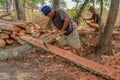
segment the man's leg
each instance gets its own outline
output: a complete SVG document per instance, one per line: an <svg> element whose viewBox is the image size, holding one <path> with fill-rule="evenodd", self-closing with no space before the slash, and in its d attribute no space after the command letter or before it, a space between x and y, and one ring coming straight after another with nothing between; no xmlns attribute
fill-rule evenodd
<svg viewBox="0 0 120 80"><path fill-rule="evenodd" d="M69 41L69 45L73 48L73 53L78 54L76 55L81 55L80 51L81 53L80 41L78 31L76 27L73 32L68 36Z"/></svg>
<svg viewBox="0 0 120 80"><path fill-rule="evenodd" d="M89 23L89 27L93 28L94 29L96 30L94 31L99 31L99 27L98 24L93 24Z"/></svg>
<svg viewBox="0 0 120 80"><path fill-rule="evenodd" d="M64 48L65 47L63 46L68 45L68 43L67 36L64 35L60 37L60 46L63 50Z"/></svg>

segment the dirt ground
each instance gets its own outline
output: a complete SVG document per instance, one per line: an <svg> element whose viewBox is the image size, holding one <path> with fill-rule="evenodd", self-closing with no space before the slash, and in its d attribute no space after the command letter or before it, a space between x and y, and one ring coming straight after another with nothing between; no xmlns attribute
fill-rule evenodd
<svg viewBox="0 0 120 80"><path fill-rule="evenodd" d="M0 63L0 80L91 80L92 77L92 80L105 80L101 78L96 75L92 74L89 72L85 70L80 68L66 60L58 56L54 57L55 56L44 52L39 51L38 49L35 49L29 52L25 53L25 55L22 55L17 57L11 58L5 61L1 62Z"/></svg>

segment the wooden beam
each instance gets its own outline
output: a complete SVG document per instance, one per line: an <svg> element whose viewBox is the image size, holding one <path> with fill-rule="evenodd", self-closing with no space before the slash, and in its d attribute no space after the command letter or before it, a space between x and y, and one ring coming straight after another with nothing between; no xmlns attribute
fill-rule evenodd
<svg viewBox="0 0 120 80"><path fill-rule="evenodd" d="M64 50L48 44L46 44L47 48L45 46L42 41L36 39L29 36L23 36L25 37L21 37L21 39L31 44L40 48L42 48L48 51L50 51L57 55L58 55L68 60L81 67L93 73L105 78L105 79L112 80L119 80L120 78L120 74L116 73L117 72L106 67L91 61L86 59L82 57L80 57L71 53L71 52Z"/></svg>
<svg viewBox="0 0 120 80"><path fill-rule="evenodd" d="M59 36L57 36L53 38L53 37L55 34L51 32L49 33L44 34L40 37L40 41L41 40L47 43L51 43L56 41L56 38Z"/></svg>
<svg viewBox="0 0 120 80"><path fill-rule="evenodd" d="M90 34L99 34L99 32L89 31L84 31L78 30L79 34L87 34L85 35Z"/></svg>
<svg viewBox="0 0 120 80"><path fill-rule="evenodd" d="M0 19L1 18L11 15L10 11L9 13L5 13L0 15Z"/></svg>
<svg viewBox="0 0 120 80"><path fill-rule="evenodd" d="M31 22L27 22L17 21L10 21L2 19L0 19L1 24L2 23L14 25L18 26L22 28L26 29L29 24L33 24Z"/></svg>
<svg viewBox="0 0 120 80"><path fill-rule="evenodd" d="M84 31L78 30L79 34L89 35L88 34L90 35L91 34L97 34L98 36L99 32L89 31ZM115 31L112 33L112 37L117 36L119 36L120 34L119 32Z"/></svg>

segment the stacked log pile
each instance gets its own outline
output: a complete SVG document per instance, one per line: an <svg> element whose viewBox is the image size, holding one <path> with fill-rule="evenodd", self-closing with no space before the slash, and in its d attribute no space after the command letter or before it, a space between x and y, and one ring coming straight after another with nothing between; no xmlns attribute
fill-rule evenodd
<svg viewBox="0 0 120 80"><path fill-rule="evenodd" d="M28 23L15 22L11 22L3 20L0 21L5 21L4 23L2 22L0 24L0 47L3 47L8 44L11 45L13 43L18 41L21 36L30 35L34 37L39 37L40 35L40 26L36 24L31 23L27 24ZM14 23L16 24L13 24Z"/></svg>

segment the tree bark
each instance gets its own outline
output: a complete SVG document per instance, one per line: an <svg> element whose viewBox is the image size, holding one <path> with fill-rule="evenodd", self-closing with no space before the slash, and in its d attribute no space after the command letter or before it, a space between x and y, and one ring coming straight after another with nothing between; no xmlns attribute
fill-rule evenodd
<svg viewBox="0 0 120 80"><path fill-rule="evenodd" d="M5 17L11 15L11 12L8 12L0 15L0 19Z"/></svg>
<svg viewBox="0 0 120 80"><path fill-rule="evenodd" d="M11 12L12 6L12 0L6 0L6 9L7 13Z"/></svg>
<svg viewBox="0 0 120 80"><path fill-rule="evenodd" d="M42 0L42 6L44 6L45 2L45 0Z"/></svg>
<svg viewBox="0 0 120 80"><path fill-rule="evenodd" d="M118 12L119 4L119 0L111 0L111 4L108 16L106 26L105 24L105 28L101 36L100 35L100 39L96 47L96 53L99 54L103 55L104 54L111 55L112 53L111 39L112 35L113 29L115 25L116 20Z"/></svg>
<svg viewBox="0 0 120 80"><path fill-rule="evenodd" d="M15 0L16 8L17 16L18 20L25 20L25 14L23 4L22 0Z"/></svg>
<svg viewBox="0 0 120 80"><path fill-rule="evenodd" d="M85 0L85 1L82 6L81 6L77 12L78 13L74 16L73 20L77 23L78 26L80 22L79 21L81 15L86 5L89 1L90 0Z"/></svg>
<svg viewBox="0 0 120 80"><path fill-rule="evenodd" d="M104 5L103 0L101 0L100 6L101 4L100 16L99 22L100 30L100 36L102 34L104 25L103 24L102 20L103 8L103 3Z"/></svg>
<svg viewBox="0 0 120 80"><path fill-rule="evenodd" d="M76 0L76 3L75 10L77 10L79 2L79 0Z"/></svg>
<svg viewBox="0 0 120 80"><path fill-rule="evenodd" d="M101 20L103 12L103 0L101 0L100 7L101 5L100 16L100 23L101 21Z"/></svg>
<svg viewBox="0 0 120 80"><path fill-rule="evenodd" d="M24 16L26 20L25 10L26 4L26 0L23 0L23 8L24 12L23 10L24 14Z"/></svg>
<svg viewBox="0 0 120 80"><path fill-rule="evenodd" d="M55 9L59 8L60 0L54 0L53 3L53 8Z"/></svg>

